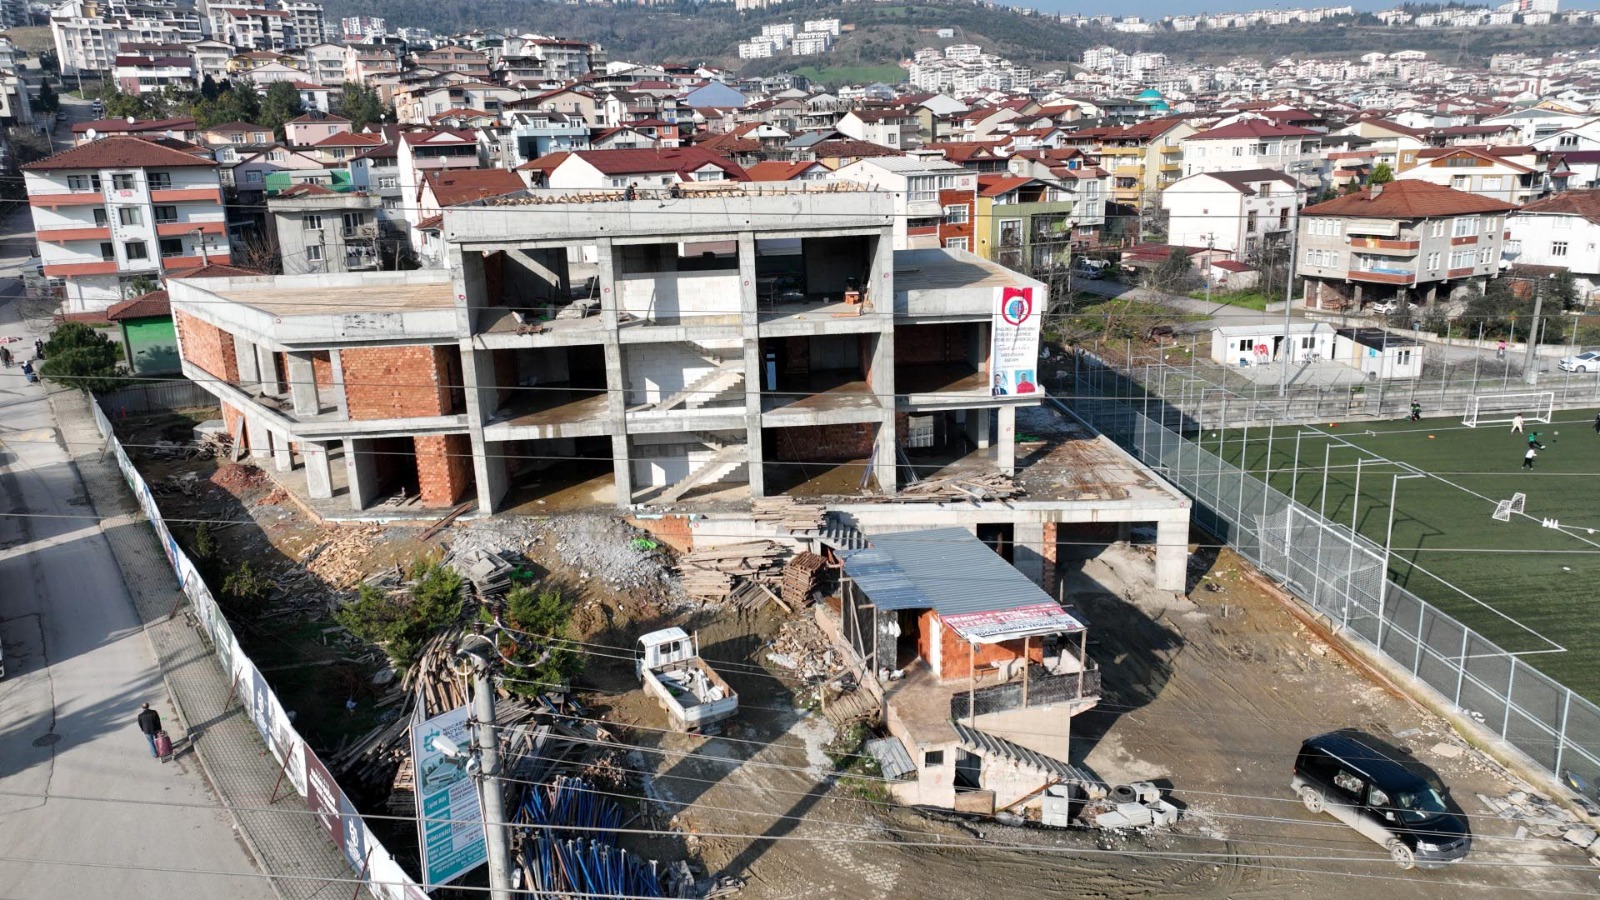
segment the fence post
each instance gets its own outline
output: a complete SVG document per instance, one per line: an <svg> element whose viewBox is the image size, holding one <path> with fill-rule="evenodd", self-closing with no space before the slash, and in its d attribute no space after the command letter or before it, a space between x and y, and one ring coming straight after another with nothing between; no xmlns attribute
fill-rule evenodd
<svg viewBox="0 0 1600 900"><path fill-rule="evenodd" d="M1501 737L1505 739L1509 726L1509 719L1512 703L1512 694L1518 660L1514 657L1510 657L1510 662L1507 687L1503 698L1505 703Z"/></svg>
<svg viewBox="0 0 1600 900"><path fill-rule="evenodd" d="M1468 639L1470 632L1466 625L1459 623L1463 629L1461 648L1457 661L1458 665L1458 678L1454 700L1455 705L1459 710L1461 703L1461 696L1464 679L1465 664Z"/></svg>
<svg viewBox="0 0 1600 900"><path fill-rule="evenodd" d="M1559 731L1557 736L1555 761L1554 765L1555 773L1559 780L1562 776L1562 765L1564 754L1568 717L1573 691L1568 687L1564 700Z"/></svg>
<svg viewBox="0 0 1600 900"><path fill-rule="evenodd" d="M1420 660L1422 653L1424 623L1425 619L1427 604L1418 597L1418 625L1415 637L1416 649L1412 674L1417 675L1420 669Z"/></svg>

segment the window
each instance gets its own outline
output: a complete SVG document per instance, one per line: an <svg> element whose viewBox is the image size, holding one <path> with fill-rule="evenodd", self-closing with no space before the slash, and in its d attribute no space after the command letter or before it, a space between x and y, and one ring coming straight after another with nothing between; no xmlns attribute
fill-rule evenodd
<svg viewBox="0 0 1600 900"><path fill-rule="evenodd" d="M323 248L319 245L309 245L306 249L306 253L308 261L319 262L323 260Z"/></svg>
<svg viewBox="0 0 1600 900"><path fill-rule="evenodd" d="M151 190L165 190L171 188L171 177L169 173L154 172L156 173L148 173L147 178L148 183Z"/></svg>
<svg viewBox="0 0 1600 900"><path fill-rule="evenodd" d="M968 239L964 237L960 238L951 238L946 240L944 246L949 249L969 250Z"/></svg>
<svg viewBox="0 0 1600 900"><path fill-rule="evenodd" d="M1465 175L1457 175L1452 177L1450 187L1456 190L1465 191L1470 190L1470 177Z"/></svg>
<svg viewBox="0 0 1600 900"><path fill-rule="evenodd" d="M1437 252L1432 252L1427 255L1426 262L1428 270L1439 268L1441 260L1441 254Z"/></svg>
<svg viewBox="0 0 1600 900"><path fill-rule="evenodd" d="M1472 267L1477 254L1474 250L1469 249L1463 250L1453 251L1450 256L1450 268L1452 270Z"/></svg>
<svg viewBox="0 0 1600 900"><path fill-rule="evenodd" d="M924 767L944 766L944 751L940 750L925 751L923 763Z"/></svg>
<svg viewBox="0 0 1600 900"><path fill-rule="evenodd" d="M267 154L269 161L280 162L286 159L286 154L280 150L272 150Z"/></svg>
<svg viewBox="0 0 1600 900"><path fill-rule="evenodd" d="M952 205L943 207L944 220L946 224L955 225L964 224L969 221L968 215L969 211L967 206L963 205Z"/></svg>
<svg viewBox="0 0 1600 900"><path fill-rule="evenodd" d="M382 176L378 178L377 185L378 189L392 189L398 187L398 181L397 176Z"/></svg>
<svg viewBox="0 0 1600 900"><path fill-rule="evenodd" d="M1361 795L1364 785L1361 778L1340 768L1332 779L1334 786L1354 799Z"/></svg>
<svg viewBox="0 0 1600 900"><path fill-rule="evenodd" d="M1433 220L1429 222L1429 233L1431 237L1442 237L1444 233L1444 224L1443 220Z"/></svg>
<svg viewBox="0 0 1600 900"><path fill-rule="evenodd" d="M951 190L956 188L956 177L952 175L942 175L938 177L938 188L941 190Z"/></svg>
<svg viewBox="0 0 1600 900"><path fill-rule="evenodd" d="M1244 353L1248 353L1252 351L1253 347L1253 341L1247 338L1238 340L1238 351Z"/></svg>
<svg viewBox="0 0 1600 900"><path fill-rule="evenodd" d="M108 214L104 208L97 207L92 210L94 224L98 227L108 227Z"/></svg>
<svg viewBox="0 0 1600 900"><path fill-rule="evenodd" d="M342 214L342 224L343 228L346 233L351 233L355 232L367 224L366 215L359 212L347 212Z"/></svg>
<svg viewBox="0 0 1600 900"><path fill-rule="evenodd" d="M110 242L100 242L100 253L102 261L110 262L114 262L116 258L114 244Z"/></svg>
<svg viewBox="0 0 1600 900"><path fill-rule="evenodd" d="M1551 250L1550 255L1553 257L1564 257L1568 254L1569 244L1567 241L1556 241L1551 243Z"/></svg>
<svg viewBox="0 0 1600 900"><path fill-rule="evenodd" d="M1483 233L1486 235L1494 235L1499 229L1499 217L1495 216L1486 216L1483 220Z"/></svg>
<svg viewBox="0 0 1600 900"><path fill-rule="evenodd" d="M263 182L263 173L259 170L250 170L246 172L246 182L252 184L259 184Z"/></svg>
<svg viewBox="0 0 1600 900"><path fill-rule="evenodd" d="M148 250L145 241L129 241L124 244L124 251L127 259L131 261L142 260L148 259Z"/></svg>
<svg viewBox="0 0 1600 900"><path fill-rule="evenodd" d="M1021 247L1022 219L1006 219L999 222L999 242L1001 247Z"/></svg>
<svg viewBox="0 0 1600 900"><path fill-rule="evenodd" d="M120 190L132 190L135 186L134 176L129 173L118 173L112 175L113 189Z"/></svg>
<svg viewBox="0 0 1600 900"><path fill-rule="evenodd" d="M1558 148L1577 148L1579 141L1578 136L1574 134L1563 134L1558 139Z"/></svg>
<svg viewBox="0 0 1600 900"><path fill-rule="evenodd" d="M908 178L908 187L907 198L909 202L931 202L937 200L936 179L932 176L920 176Z"/></svg>
<svg viewBox="0 0 1600 900"><path fill-rule="evenodd" d="M1453 220L1452 227L1452 237L1463 237L1475 234L1477 230L1476 225L1476 220L1468 217L1460 217Z"/></svg>
<svg viewBox="0 0 1600 900"><path fill-rule="evenodd" d="M118 216L120 224L124 226L139 226L143 224L142 211L139 207L122 207L118 209Z"/></svg>
<svg viewBox="0 0 1600 900"><path fill-rule="evenodd" d="M302 219L302 229L305 231L319 231L323 229L322 217L319 215L305 215Z"/></svg>
<svg viewBox="0 0 1600 900"><path fill-rule="evenodd" d="M1497 191L1501 189L1502 185L1502 178L1499 176L1485 176L1480 179L1481 190L1488 191Z"/></svg>
<svg viewBox="0 0 1600 900"><path fill-rule="evenodd" d="M169 205L159 205L154 207L154 219L156 223L163 224L174 223L178 221L177 207Z"/></svg>
<svg viewBox="0 0 1600 900"><path fill-rule="evenodd" d="M1484 248L1479 252L1478 261L1478 265L1488 265L1491 261L1492 254L1490 248Z"/></svg>
<svg viewBox="0 0 1600 900"><path fill-rule="evenodd" d="M400 203L400 198L396 197L386 197L382 199L382 208L386 210L395 210L399 209Z"/></svg>
<svg viewBox="0 0 1600 900"><path fill-rule="evenodd" d="M1408 366L1411 362L1412 351L1408 349L1397 351L1396 358L1396 363L1401 366ZM1373 792L1377 793L1376 788Z"/></svg>
<svg viewBox="0 0 1600 900"><path fill-rule="evenodd" d="M87 175L68 175L68 188L72 191L85 191L92 190L97 192L101 190L101 182L98 174L91 174Z"/></svg>
<svg viewBox="0 0 1600 900"><path fill-rule="evenodd" d="M181 238L164 238L159 241L159 248L161 257L166 258L179 257L184 255L183 243Z"/></svg>

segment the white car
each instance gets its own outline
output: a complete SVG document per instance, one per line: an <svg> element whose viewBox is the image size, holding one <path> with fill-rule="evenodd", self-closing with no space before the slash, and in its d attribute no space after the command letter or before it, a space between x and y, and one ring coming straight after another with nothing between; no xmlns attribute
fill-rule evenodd
<svg viewBox="0 0 1600 900"><path fill-rule="evenodd" d="M1558 364L1560 370L1568 372L1580 372L1584 373L1600 371L1600 351L1592 350L1561 359Z"/></svg>

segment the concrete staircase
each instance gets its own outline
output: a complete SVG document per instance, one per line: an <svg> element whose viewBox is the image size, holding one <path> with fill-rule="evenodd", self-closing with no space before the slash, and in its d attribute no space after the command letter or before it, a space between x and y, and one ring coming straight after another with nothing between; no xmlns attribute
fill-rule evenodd
<svg viewBox="0 0 1600 900"><path fill-rule="evenodd" d="M680 390L652 405L649 409L666 411L682 406L689 409L697 409L728 398L735 393L743 395L744 372L742 365L717 368L696 379Z"/></svg>
<svg viewBox="0 0 1600 900"><path fill-rule="evenodd" d="M720 446L713 455L687 476L669 487L652 502L661 503L675 502L688 492L696 487L716 481L730 474L748 463L749 457L748 446L742 443ZM705 439L697 435L697 439Z"/></svg>
<svg viewBox="0 0 1600 900"><path fill-rule="evenodd" d="M1067 762L1050 757L1000 737L966 725L955 720L953 724L962 746L968 751L981 756L998 756L1018 766L1038 773L1042 780L1078 785L1091 797L1104 796L1109 788L1085 771Z"/></svg>

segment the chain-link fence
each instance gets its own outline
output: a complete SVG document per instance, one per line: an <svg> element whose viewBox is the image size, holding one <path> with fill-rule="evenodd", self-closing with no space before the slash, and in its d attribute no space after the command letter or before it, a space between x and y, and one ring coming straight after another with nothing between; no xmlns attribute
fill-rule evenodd
<svg viewBox="0 0 1600 900"><path fill-rule="evenodd" d="M1342 636L1375 649L1557 777L1570 772L1592 785L1600 784L1600 707L1547 677L1470 628L1386 578L1387 555L1383 547L1322 515L1187 439L1166 423L1182 426L1187 414L1144 394L1133 380L1086 356L1077 362L1077 413L1193 498L1195 523L1215 534L1330 620Z"/></svg>

